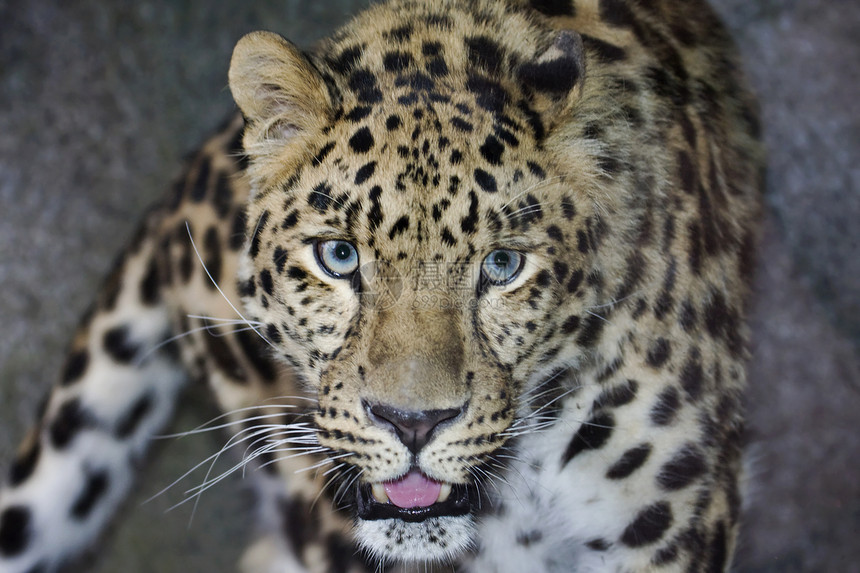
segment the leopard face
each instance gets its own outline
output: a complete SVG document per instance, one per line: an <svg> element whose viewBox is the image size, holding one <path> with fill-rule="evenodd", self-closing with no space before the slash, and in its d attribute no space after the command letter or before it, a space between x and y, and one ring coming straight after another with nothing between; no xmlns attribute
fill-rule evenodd
<svg viewBox="0 0 860 573"><path fill-rule="evenodd" d="M250 121L245 144L256 161L256 193L248 218L252 234L243 271L245 301L282 357L295 367L319 400L315 419L320 443L349 465L342 478L354 482L359 538L373 553L395 558L444 558L470 545L473 514L479 509L484 477L519 425L528 423L531 393L583 356L574 331L589 337L587 306L597 303L585 287L597 225L591 199L597 165L573 182L542 147L554 117L577 99L583 71L581 44L572 34L531 29L542 50L501 76L504 48L484 38L457 47L447 45L430 31L409 36L394 52L381 46L341 47L336 59L316 61L318 82L310 86L288 84L263 104L242 100L243 90L260 89L242 84L249 59L267 57L310 75L317 73L308 61L278 38L256 34L238 46L231 71L232 88ZM293 117L298 107L312 127L302 126ZM278 104L288 110L283 117L268 117ZM288 95L312 87L317 94ZM256 80L273 90L272 78ZM266 110L255 119L255 106Z"/></svg>

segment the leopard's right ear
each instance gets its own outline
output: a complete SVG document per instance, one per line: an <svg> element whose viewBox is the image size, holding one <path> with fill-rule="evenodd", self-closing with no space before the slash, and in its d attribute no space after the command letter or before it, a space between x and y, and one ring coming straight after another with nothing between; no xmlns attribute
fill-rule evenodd
<svg viewBox="0 0 860 573"><path fill-rule="evenodd" d="M266 152L265 148L291 142L302 136L323 129L332 114L332 106L329 93L322 77L309 60L294 45L278 35L270 32L253 32L241 38L234 49L229 71L229 85L234 98L246 118L247 124L245 138L246 151L253 156ZM255 154L255 145L265 149L257 149Z"/></svg>

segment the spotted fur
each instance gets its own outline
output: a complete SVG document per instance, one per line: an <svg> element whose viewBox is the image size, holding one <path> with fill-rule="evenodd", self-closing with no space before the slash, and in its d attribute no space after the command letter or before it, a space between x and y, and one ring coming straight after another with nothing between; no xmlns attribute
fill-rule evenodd
<svg viewBox="0 0 860 573"><path fill-rule="evenodd" d="M0 492L0 572L54 571L94 541L129 488L131 476L151 437L166 421L184 379L205 379L230 419L236 438L251 444L246 462L259 467L261 504L270 532L249 549L240 566L245 571L356 571L440 564L461 571L725 571L730 565L738 529L742 389L746 354L745 301L752 269L763 165L754 102L745 90L730 40L704 2L395 0L371 8L308 54L270 32L250 34L236 46L229 83L244 117L233 119L200 150L171 194L152 210L115 268L72 342L65 368ZM417 516L366 496L371 487L417 472L454 488L456 500ZM338 244L347 271L337 272L321 253Z"/></svg>

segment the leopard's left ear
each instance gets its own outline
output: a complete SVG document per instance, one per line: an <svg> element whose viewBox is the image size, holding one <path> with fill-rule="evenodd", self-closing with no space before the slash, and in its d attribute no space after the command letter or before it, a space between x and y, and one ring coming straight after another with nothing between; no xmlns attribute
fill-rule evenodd
<svg viewBox="0 0 860 573"><path fill-rule="evenodd" d="M550 127L562 121L581 96L586 72L585 57L582 39L576 32L565 30L556 32L550 47L539 54L532 60L523 63L516 69L516 77L521 86L532 95L532 108L547 119Z"/></svg>
<svg viewBox="0 0 860 573"><path fill-rule="evenodd" d="M246 149L251 144L283 144L324 127L332 112L330 97L322 77L313 65L294 45L278 35L270 32L253 32L240 39L234 50L229 71L229 85L234 98L249 124L246 130Z"/></svg>

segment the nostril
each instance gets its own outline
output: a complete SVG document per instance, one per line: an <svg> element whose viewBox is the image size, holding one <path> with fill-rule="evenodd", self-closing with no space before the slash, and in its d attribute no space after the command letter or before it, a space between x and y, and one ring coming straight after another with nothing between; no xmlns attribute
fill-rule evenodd
<svg viewBox="0 0 860 573"><path fill-rule="evenodd" d="M385 404L364 404L369 417L376 425L393 430L404 445L416 454L428 443L433 436L434 431L441 425L456 418L464 411L465 407L457 408L430 410L409 410Z"/></svg>

